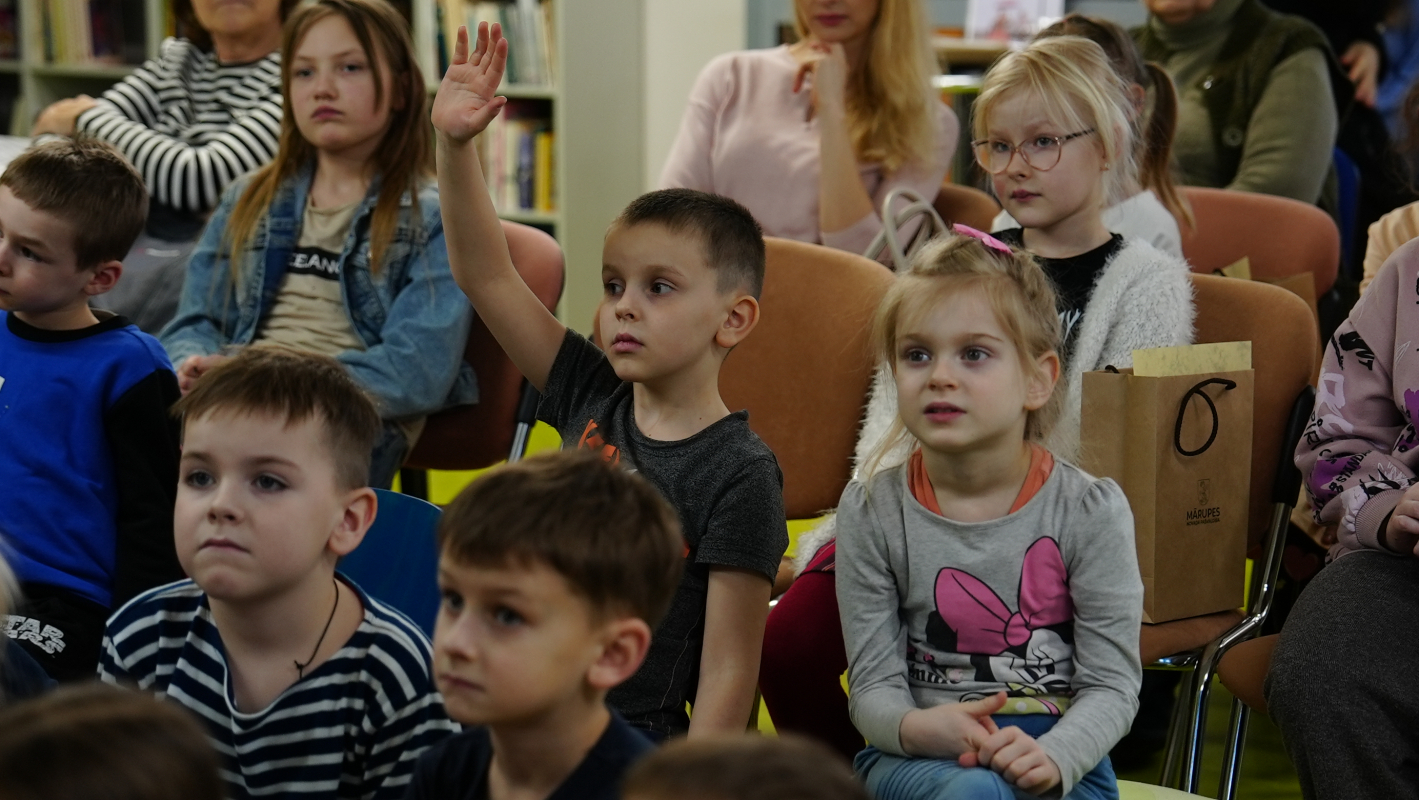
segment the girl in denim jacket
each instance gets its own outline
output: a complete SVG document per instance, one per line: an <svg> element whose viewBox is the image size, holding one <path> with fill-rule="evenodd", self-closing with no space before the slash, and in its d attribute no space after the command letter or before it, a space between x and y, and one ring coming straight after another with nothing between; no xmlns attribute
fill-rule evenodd
<svg viewBox="0 0 1419 800"><path fill-rule="evenodd" d="M371 465L371 486L387 487L422 428L424 416L445 406L476 401L475 377L461 359L473 312L449 272L432 161L432 139L423 80L404 19L383 0L316 0L291 17L284 30L281 54L284 119L276 161L229 187L191 257L177 316L159 336L177 368L182 392L237 347L270 344L335 356L378 402L386 425ZM227 165L234 172L248 165Z"/></svg>

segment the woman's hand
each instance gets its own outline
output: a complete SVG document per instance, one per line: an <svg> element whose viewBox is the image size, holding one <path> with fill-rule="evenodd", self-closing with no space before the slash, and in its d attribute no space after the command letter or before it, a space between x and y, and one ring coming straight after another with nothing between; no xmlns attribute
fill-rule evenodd
<svg viewBox="0 0 1419 800"><path fill-rule="evenodd" d="M97 101L88 95L81 94L75 97L57 101L46 108L40 113L32 128L31 137L46 133L70 136L74 134L78 116L96 105Z"/></svg>
<svg viewBox="0 0 1419 800"><path fill-rule="evenodd" d="M1355 86L1355 100L1373 108L1377 97L1377 86L1380 63L1380 54L1375 45L1367 41L1355 41L1340 58L1342 64L1347 67L1349 78Z"/></svg>
<svg viewBox="0 0 1419 800"><path fill-rule="evenodd" d="M903 718L898 731L903 751L912 756L928 758L961 758L964 766L974 766L976 762L965 763L966 758L974 758L978 747L999 730L990 717L1006 704L1006 693L1000 692L990 697L910 711Z"/></svg>
<svg viewBox="0 0 1419 800"><path fill-rule="evenodd" d="M180 392L184 396L189 393L199 378L207 371L228 360L230 356L218 354L203 356L191 356L184 360L177 370L177 375Z"/></svg>
<svg viewBox="0 0 1419 800"><path fill-rule="evenodd" d="M1391 514L1385 530L1381 531L1382 545L1394 552L1411 554L1419 556L1419 483L1409 487Z"/></svg>
<svg viewBox="0 0 1419 800"><path fill-rule="evenodd" d="M1031 794L1040 795L1057 786L1062 778L1058 767L1044 751L1037 740L1013 725L993 732L979 744L975 752L962 755L959 760L962 765L988 767L1002 776L1006 781Z"/></svg>
<svg viewBox="0 0 1419 800"><path fill-rule="evenodd" d="M807 41L793 52L800 64L793 86L794 93L800 92L809 74L813 75L812 88L812 107L820 114L829 111L844 112L848 67L843 46L839 43L826 44L814 41Z"/></svg>
<svg viewBox="0 0 1419 800"><path fill-rule="evenodd" d="M499 24L489 25L485 22L478 25L476 46L470 58L468 50L468 35L465 27L460 27L449 67L438 90L432 109L432 123L438 132L454 142L464 143L483 131L506 103L506 98L494 95L505 74L508 46Z"/></svg>

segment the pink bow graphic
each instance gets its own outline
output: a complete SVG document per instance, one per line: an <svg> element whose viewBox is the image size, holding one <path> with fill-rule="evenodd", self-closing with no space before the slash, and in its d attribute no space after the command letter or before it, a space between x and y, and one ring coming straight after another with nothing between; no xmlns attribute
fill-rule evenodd
<svg viewBox="0 0 1419 800"><path fill-rule="evenodd" d="M942 619L957 635L957 651L968 654L999 655L1011 648L1027 644L1033 630L1072 621L1073 608L1068 589L1068 576L1057 542L1044 536L1029 547L1024 558L1019 592L1020 612L1013 613L988 585L968 573L954 568L944 568L938 574L935 586L936 609Z"/></svg>

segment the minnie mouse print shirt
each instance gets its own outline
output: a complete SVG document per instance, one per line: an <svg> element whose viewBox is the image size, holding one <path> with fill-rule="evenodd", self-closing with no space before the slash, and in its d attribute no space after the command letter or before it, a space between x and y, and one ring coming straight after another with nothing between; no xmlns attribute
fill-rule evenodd
<svg viewBox="0 0 1419 800"><path fill-rule="evenodd" d="M1114 481L1095 478L1059 460L1033 496L1006 516L985 522L959 523L931 510L913 495L910 462L847 486L838 509L836 584L849 663L850 709L853 722L871 744L883 751L904 756L898 733L902 719L910 710L983 698L1004 690L1009 698L1001 713L1061 715L1061 720L1038 740L1062 772L1064 794L1105 756L1128 729L1136 710L1141 674L1138 645L1143 590L1137 563L1130 506Z"/></svg>

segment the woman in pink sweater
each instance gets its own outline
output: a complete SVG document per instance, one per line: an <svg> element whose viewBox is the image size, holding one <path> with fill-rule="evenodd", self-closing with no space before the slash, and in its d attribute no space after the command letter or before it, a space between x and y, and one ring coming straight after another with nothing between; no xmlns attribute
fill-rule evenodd
<svg viewBox="0 0 1419 800"><path fill-rule="evenodd" d="M1330 562L1301 593L1280 635L1266 685L1269 712L1280 728L1308 799L1363 797L1419 798L1419 693L1414 692L1414 665L1419 662L1419 437L1419 240L1397 248L1381 268L1366 293L1328 343L1315 409L1295 456L1319 522L1338 526L1338 542L1330 551Z"/></svg>
<svg viewBox="0 0 1419 800"><path fill-rule="evenodd" d="M696 82L677 138L660 178L662 188L686 187L728 196L749 208L768 235L828 245L861 253L881 229L880 204L894 188L909 187L931 201L943 181L960 132L956 116L932 91L928 77L936 71L926 40L921 0L795 0L799 41L796 45L721 55L704 68Z"/></svg>

